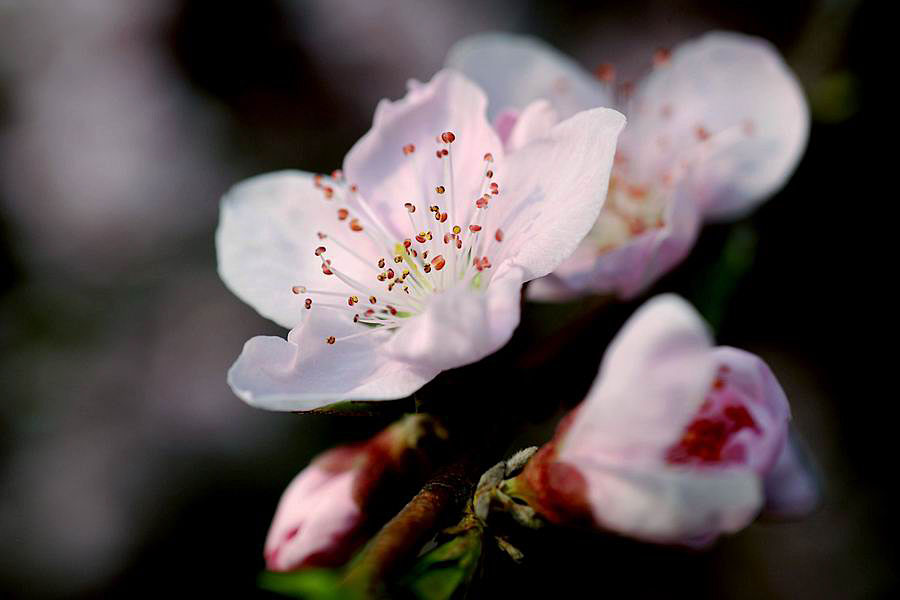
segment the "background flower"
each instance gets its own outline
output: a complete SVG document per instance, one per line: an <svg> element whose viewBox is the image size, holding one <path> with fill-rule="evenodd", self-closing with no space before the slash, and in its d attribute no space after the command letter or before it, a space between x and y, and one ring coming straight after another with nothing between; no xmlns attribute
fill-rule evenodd
<svg viewBox="0 0 900 600"><path fill-rule="evenodd" d="M771 45L761 39L735 33L712 32L655 53L653 71L636 82L619 83L614 64L606 64L591 73L540 40L500 33L475 35L460 42L448 53L447 63L484 85L491 99L494 116L504 122L513 143L523 136L521 129L534 131L531 103L544 98L561 117L587 106L619 106L631 119L619 148L608 201L597 223L575 256L556 270L554 276L533 286L532 298L557 299L585 293L615 293L624 297L634 296L681 261L693 245L701 219L714 220L742 216L778 189L793 171L805 146L809 124L808 108L796 78Z"/></svg>

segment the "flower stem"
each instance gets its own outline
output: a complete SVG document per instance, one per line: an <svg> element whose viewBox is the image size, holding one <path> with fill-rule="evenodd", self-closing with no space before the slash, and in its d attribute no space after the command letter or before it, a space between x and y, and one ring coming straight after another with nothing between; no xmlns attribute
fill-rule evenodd
<svg viewBox="0 0 900 600"><path fill-rule="evenodd" d="M476 453L468 453L465 457L439 471L394 518L382 528L349 566L341 586L352 591L356 597L367 598L376 596L382 583L400 567L406 564L432 536L449 514L453 514L464 505L470 495L481 468L481 461Z"/></svg>

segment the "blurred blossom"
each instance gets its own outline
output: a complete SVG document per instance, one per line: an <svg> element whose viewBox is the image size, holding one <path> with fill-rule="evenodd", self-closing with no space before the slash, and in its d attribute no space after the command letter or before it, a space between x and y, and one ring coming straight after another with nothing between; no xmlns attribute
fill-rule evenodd
<svg viewBox="0 0 900 600"><path fill-rule="evenodd" d="M265 316L292 330L287 339L260 336L250 340L228 375L233 391L250 404L274 410L307 410L346 399L390 399L406 397L444 370L475 362L504 346L518 325L522 283L549 273L572 252L594 222L605 197L617 137L625 122L621 114L609 109L586 110L535 137L534 142L506 155L485 114L487 100L481 90L456 72L441 71L427 84L412 82L404 100L379 103L372 129L347 153L343 171L324 177L302 172L282 172L259 176L237 186L223 199L217 242L220 275L231 289Z"/></svg>
<svg viewBox="0 0 900 600"><path fill-rule="evenodd" d="M731 219L744 215L779 188L794 169L805 147L809 123L808 108L796 79L771 45L760 39L733 33L715 32L654 55L655 68L633 91L630 86L618 87L615 66L603 65L593 75L537 39L500 34L484 34L461 41L448 55L448 65L459 69L484 86L491 100L491 114L501 131L507 130L506 144L517 144L553 124L553 111L561 118L591 106L619 106L630 118L618 149L607 203L591 233L573 255L550 276L537 282L528 290L531 298L553 301L587 293L615 293L625 298L636 295L684 259L696 239L701 220Z"/></svg>
<svg viewBox="0 0 900 600"><path fill-rule="evenodd" d="M660 296L647 303L629 320L607 350L599 374L585 401L561 424L554 439L531 460L522 475L510 484L510 490L529 501L548 521L566 524L587 524L646 541L705 546L721 534L743 529L759 514L769 493L783 515L801 516L816 506L819 490L806 486L810 480L791 445L787 444L789 412L786 396L767 366L757 356L730 347L712 347L705 325L691 307L677 296Z"/></svg>
<svg viewBox="0 0 900 600"><path fill-rule="evenodd" d="M432 465L429 454L447 434L438 423L426 415L408 415L365 442L333 448L319 456L291 482L280 501L265 544L265 556L268 569L274 571L290 571L305 567L342 565L365 540L372 527L367 527L377 504L425 477Z"/></svg>
<svg viewBox="0 0 900 600"><path fill-rule="evenodd" d="M167 55L163 30L175 6L173 1L89 0L74 2L31 0L6 7L4 34L0 38L0 73L6 72L10 85L9 126L0 139L0 190L32 253L94 278L103 278L154 249L154 245L171 240L205 222L214 210L213 199L222 185L222 170L213 157L218 128L208 107L183 88L176 68Z"/></svg>

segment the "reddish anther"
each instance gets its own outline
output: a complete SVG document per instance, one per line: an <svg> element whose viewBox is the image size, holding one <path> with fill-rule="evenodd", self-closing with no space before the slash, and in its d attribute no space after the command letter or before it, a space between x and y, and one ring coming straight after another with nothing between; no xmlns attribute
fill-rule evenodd
<svg viewBox="0 0 900 600"><path fill-rule="evenodd" d="M666 48L659 48L654 52L653 57L653 62L654 66L662 66L668 64L671 58L671 50Z"/></svg>
<svg viewBox="0 0 900 600"><path fill-rule="evenodd" d="M608 63L604 63L597 66L594 70L594 76L599 80L605 83L611 83L614 81L616 72L614 66Z"/></svg>

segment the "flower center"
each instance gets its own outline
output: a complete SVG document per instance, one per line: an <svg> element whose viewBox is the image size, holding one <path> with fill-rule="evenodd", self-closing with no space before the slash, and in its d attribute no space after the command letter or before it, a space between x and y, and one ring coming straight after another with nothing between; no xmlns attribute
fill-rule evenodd
<svg viewBox="0 0 900 600"><path fill-rule="evenodd" d="M419 197L398 201L398 208L406 213L409 225L408 236L399 240L382 221L354 184L347 182L339 169L329 176L317 175L313 182L326 201L335 203L335 231L318 232L314 253L321 261L321 270L324 277L337 277L346 287L346 291L317 290L305 285L294 285L291 292L302 297L304 309L311 309L313 305L343 312L360 326L360 331L340 338L329 336L324 340L329 344L378 331L399 328L404 319L423 312L432 296L459 285L475 290L484 290L490 282L492 259L505 235L499 226L488 227L488 208L500 191L492 170L493 156L489 153L484 154L483 176L478 197L469 202L459 202L454 190L452 145L456 138L453 132L445 132L436 137L435 159L441 161L443 174L430 199ZM332 244L339 246L364 268L348 269L329 258L328 247ZM411 160L417 149L412 143L397 149ZM367 273L363 278L350 276L350 271ZM380 255L370 255L372 245L382 251ZM359 244L360 236L367 238L372 244Z"/></svg>
<svg viewBox="0 0 900 600"><path fill-rule="evenodd" d="M743 444L736 443L735 437L740 431L749 430L759 434L760 428L735 391L727 383L727 368L723 367L716 378L703 406L694 420L688 425L679 441L667 451L666 458L670 464L691 464L740 463L746 460L746 450Z"/></svg>
<svg viewBox="0 0 900 600"><path fill-rule="evenodd" d="M611 177L606 203L588 237L595 243L598 253L604 254L619 247L638 235L650 230L663 227L666 208L666 196L657 186L641 185L630 183L620 176L615 175Z"/></svg>

